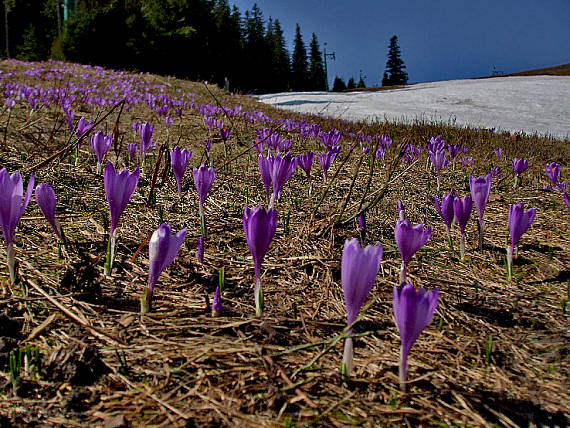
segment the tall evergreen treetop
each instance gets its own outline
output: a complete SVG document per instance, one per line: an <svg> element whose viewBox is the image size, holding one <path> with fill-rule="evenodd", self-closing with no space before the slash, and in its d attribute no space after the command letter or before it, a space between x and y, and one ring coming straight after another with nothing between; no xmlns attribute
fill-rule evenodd
<svg viewBox="0 0 570 428"><path fill-rule="evenodd" d="M391 37L389 46L388 59L386 63L386 69L382 81L382 86L401 85L407 84L408 78L407 72L405 71L406 67L401 57L400 48L398 44L398 39L396 35Z"/></svg>
<svg viewBox="0 0 570 428"><path fill-rule="evenodd" d="M303 41L299 24L296 24L296 31L294 43L294 48L292 60L292 72L291 76L292 82L292 89L296 91L304 91L308 89L309 85L309 72L307 56L307 52Z"/></svg>
<svg viewBox="0 0 570 428"><path fill-rule="evenodd" d="M310 47L310 85L309 89L312 90L322 91L326 90L326 77L323 65L323 59L315 33L313 33L311 42Z"/></svg>

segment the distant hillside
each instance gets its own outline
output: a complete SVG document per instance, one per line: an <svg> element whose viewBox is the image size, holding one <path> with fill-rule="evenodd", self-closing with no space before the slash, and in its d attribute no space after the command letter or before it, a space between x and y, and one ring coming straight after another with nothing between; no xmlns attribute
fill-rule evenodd
<svg viewBox="0 0 570 428"><path fill-rule="evenodd" d="M570 63L546 68L525 71L516 73L509 74L505 76L526 76L545 75L566 76L570 76Z"/></svg>

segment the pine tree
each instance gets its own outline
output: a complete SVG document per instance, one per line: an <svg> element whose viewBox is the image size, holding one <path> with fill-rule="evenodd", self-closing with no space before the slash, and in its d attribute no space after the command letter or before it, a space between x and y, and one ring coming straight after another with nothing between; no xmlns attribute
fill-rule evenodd
<svg viewBox="0 0 570 428"><path fill-rule="evenodd" d="M273 23L272 36L272 43L271 47L272 53L272 81L271 92L283 92L288 90L290 86L290 62L289 53L286 48L286 43L280 22L276 19Z"/></svg>
<svg viewBox="0 0 570 428"><path fill-rule="evenodd" d="M347 89L355 89L356 87L355 79L352 77L350 77L347 84Z"/></svg>
<svg viewBox="0 0 570 428"><path fill-rule="evenodd" d="M317 37L313 32L310 47L310 66L309 89L311 90L322 91L326 90L326 78L323 65L323 58L318 44Z"/></svg>
<svg viewBox="0 0 570 428"><path fill-rule="evenodd" d="M309 85L309 73L307 56L307 52L301 36L301 31L298 23L296 26L296 31L294 43L294 48L292 60L291 81L292 89L296 91L304 91L308 89Z"/></svg>
<svg viewBox="0 0 570 428"><path fill-rule="evenodd" d="M408 76L407 72L405 71L406 67L401 57L400 48L398 44L398 39L396 35L391 37L389 46L388 59L386 63L386 70L382 82L382 86L397 85L403 85L407 84Z"/></svg>
<svg viewBox="0 0 570 428"><path fill-rule="evenodd" d="M362 77L360 77L357 87L358 88L366 88L365 82L364 81Z"/></svg>
<svg viewBox="0 0 570 428"><path fill-rule="evenodd" d="M332 92L339 92L343 91L347 89L347 87L344 81L341 77L337 76L336 76L334 80Z"/></svg>

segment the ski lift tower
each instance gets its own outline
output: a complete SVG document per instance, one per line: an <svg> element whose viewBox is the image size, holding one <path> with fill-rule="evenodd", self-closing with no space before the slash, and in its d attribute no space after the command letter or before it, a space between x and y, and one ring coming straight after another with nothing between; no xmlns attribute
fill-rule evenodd
<svg viewBox="0 0 570 428"><path fill-rule="evenodd" d="M336 60L335 53L336 52L329 53L328 54L326 50L327 44L328 43L324 42L324 55L323 53L324 59L324 65L326 80L326 90L328 93L329 89L328 76L327 61L327 57L329 57L332 61Z"/></svg>

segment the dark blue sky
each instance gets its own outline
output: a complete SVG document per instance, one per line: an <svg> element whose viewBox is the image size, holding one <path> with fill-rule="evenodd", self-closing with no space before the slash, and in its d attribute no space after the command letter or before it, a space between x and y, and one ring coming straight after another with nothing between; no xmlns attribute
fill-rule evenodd
<svg viewBox="0 0 570 428"><path fill-rule="evenodd" d="M570 63L570 0L410 0L406 1L360 0L229 0L231 5L237 5L242 14L256 3L261 8L265 22L270 16L281 21L291 53L296 22L300 24L304 42L308 46L312 33L316 32L321 48L327 41L327 51L335 51L336 61L327 63L330 83L337 74L346 80L353 75L357 81L361 69L367 86L378 85L384 70L390 36L398 35L403 59L407 67L409 83L485 76L491 74L492 68L507 73Z"/></svg>

